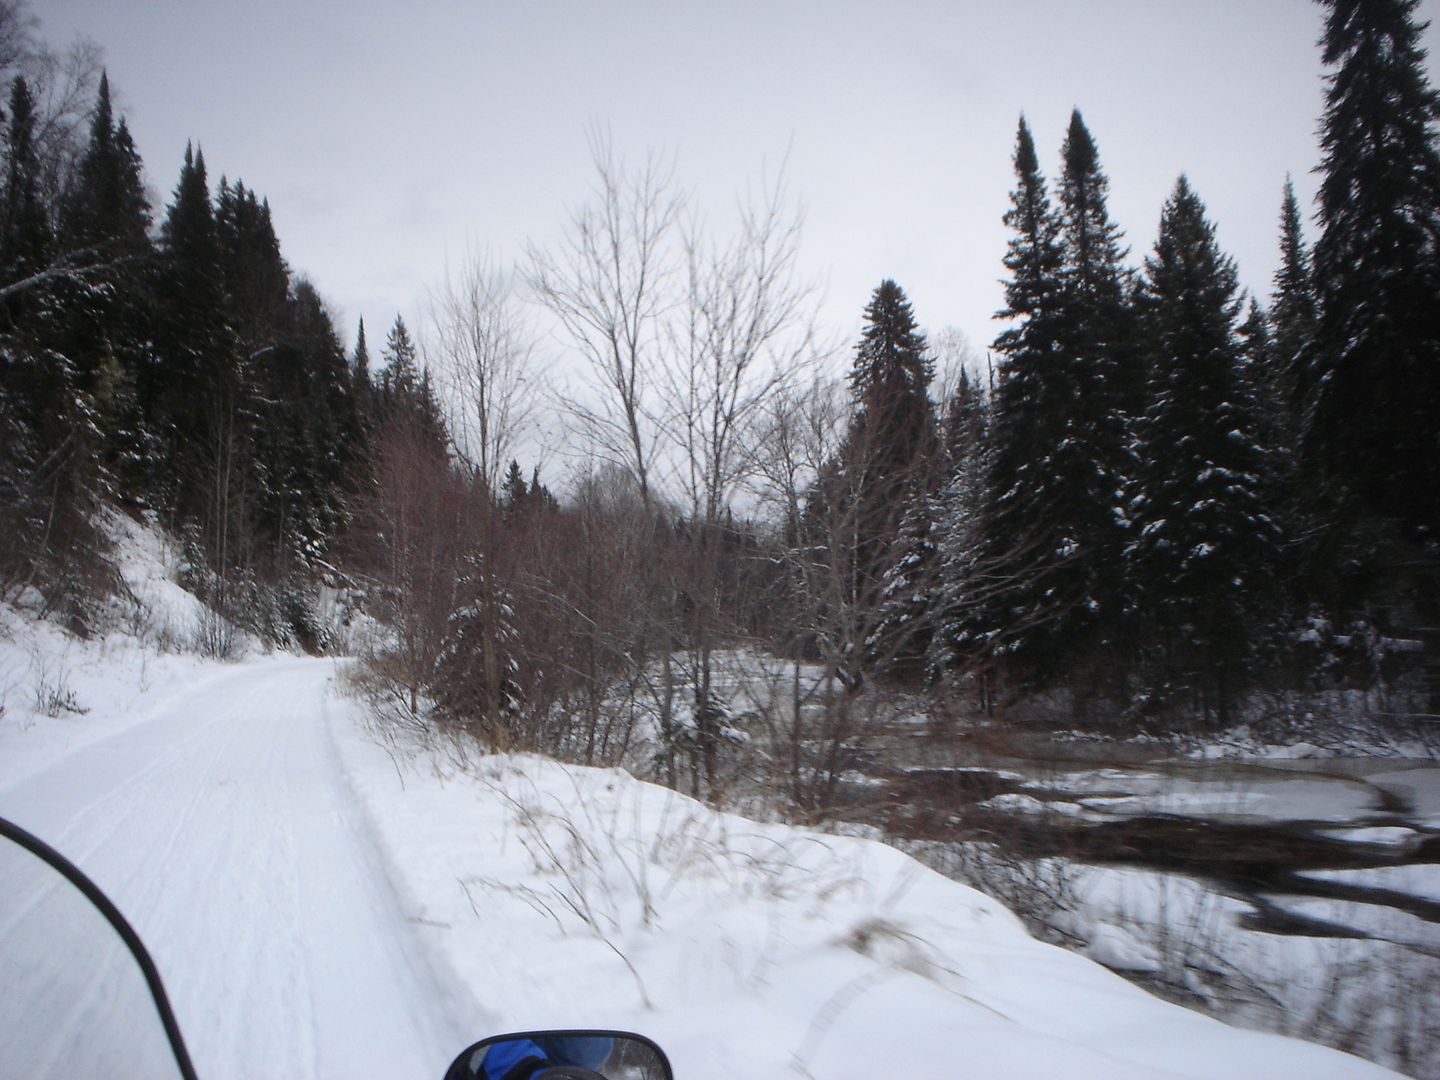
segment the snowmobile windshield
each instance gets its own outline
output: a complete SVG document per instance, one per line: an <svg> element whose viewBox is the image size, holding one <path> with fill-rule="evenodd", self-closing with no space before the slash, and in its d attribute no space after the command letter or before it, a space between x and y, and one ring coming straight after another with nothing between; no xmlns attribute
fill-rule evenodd
<svg viewBox="0 0 1440 1080"><path fill-rule="evenodd" d="M155 972L141 945L139 957L110 917L113 912L129 935L134 933L89 879L45 844L0 818L0 1006L0 1075L32 1078L127 1077L185 1078L193 1075L182 1043L177 1057L165 1024L168 1005L158 1006L145 965Z"/></svg>

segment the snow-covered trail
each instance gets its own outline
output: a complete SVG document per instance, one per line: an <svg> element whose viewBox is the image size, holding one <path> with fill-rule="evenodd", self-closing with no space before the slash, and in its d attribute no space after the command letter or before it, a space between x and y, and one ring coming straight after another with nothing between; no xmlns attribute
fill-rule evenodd
<svg viewBox="0 0 1440 1080"><path fill-rule="evenodd" d="M482 1034L476 1008L458 995L411 928L360 806L345 779L328 724L326 700L334 662L287 657L253 662L204 680L160 705L149 718L0 789L0 814L39 834L81 866L118 904L148 944L165 979L200 1077L437 1077L466 1041Z"/></svg>

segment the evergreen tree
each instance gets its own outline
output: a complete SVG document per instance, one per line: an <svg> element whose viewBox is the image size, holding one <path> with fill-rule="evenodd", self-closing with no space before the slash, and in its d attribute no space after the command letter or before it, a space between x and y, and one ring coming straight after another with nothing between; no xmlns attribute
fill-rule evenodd
<svg viewBox="0 0 1440 1080"><path fill-rule="evenodd" d="M1309 409L1301 447L1316 524L1309 550L1321 606L1332 623L1425 640L1432 712L1440 707L1440 541L1440 438L1436 438L1435 403L1440 400L1440 96L1429 84L1416 0L1324 0L1328 11L1322 46L1324 63L1330 67L1321 136L1323 152L1318 218L1321 229L1312 260L1319 317L1306 371Z"/></svg>
<svg viewBox="0 0 1440 1080"><path fill-rule="evenodd" d="M493 751L511 745L526 698L519 635L515 627L512 601L495 575L477 552L464 558L463 571L454 587L462 602L449 617L446 633L429 690L438 713L463 731L486 738Z"/></svg>
<svg viewBox="0 0 1440 1080"><path fill-rule="evenodd" d="M1292 182L1287 176L1282 203L1281 222L1281 261L1274 276L1269 317L1273 352L1272 377L1268 380L1282 408L1280 430L1287 446L1293 446L1300 432L1302 404L1309 394L1304 363L1314 341L1317 318L1317 306L1310 255L1304 240L1301 212Z"/></svg>
<svg viewBox="0 0 1440 1080"><path fill-rule="evenodd" d="M893 534L910 498L931 488L930 468L938 442L933 404L928 393L934 372L924 336L918 331L908 299L896 282L886 279L875 290L865 312L865 322L849 379L855 405L847 440L847 466L856 479L860 509L859 544L878 553Z"/></svg>
<svg viewBox="0 0 1440 1080"><path fill-rule="evenodd" d="M1337 489L1350 492L1370 512L1400 524L1425 544L1440 544L1440 438L1436 437L1435 407L1440 398L1440 143L1437 139L1440 99L1428 83L1416 0L1324 0L1328 13L1322 44L1324 63L1337 69L1329 76L1323 121L1319 219L1322 229L1313 254L1319 321L1308 374L1311 413L1306 434L1306 456Z"/></svg>
<svg viewBox="0 0 1440 1080"><path fill-rule="evenodd" d="M364 322L362 317L358 323L356 340L351 359L351 373L357 409L367 428L373 421L373 413L371 367Z"/></svg>
<svg viewBox="0 0 1440 1080"><path fill-rule="evenodd" d="M307 563L322 554L347 520L343 496L346 485L365 461L362 425L354 396L350 367L325 306L310 281L298 279L276 330L276 344L259 355L255 378L263 388L258 448L264 478L261 516L276 557Z"/></svg>
<svg viewBox="0 0 1440 1080"><path fill-rule="evenodd" d="M154 366L153 247L150 238L151 216L144 188L141 163L123 118L114 120L107 77L102 76L88 140L61 208L60 239L65 250L84 252L85 261L99 263L83 284L69 280L57 288L64 310L64 343L60 346L75 363L82 388L93 400L96 420L105 442L105 465L117 496L142 504L157 485L156 464L163 454L143 415L137 382Z"/></svg>
<svg viewBox="0 0 1440 1080"><path fill-rule="evenodd" d="M52 252L54 239L50 227L36 139L36 117L34 99L23 76L16 76L12 82L5 135L5 164L4 187L0 194L0 281L9 284L39 272L47 266Z"/></svg>
<svg viewBox="0 0 1440 1080"><path fill-rule="evenodd" d="M1053 680L1061 669L1066 651L1077 642L1076 629L1088 620L1089 577L1077 521L1088 521L1095 508L1075 506L1076 486L1059 481L1075 477L1080 448L1075 445L1076 383L1067 347L1070 337L1065 248L1059 219L1053 211L1028 126L1021 118L1014 159L1017 181L1004 221L1012 232L1006 256L1006 307L996 316L1011 321L994 343L1002 358L994 408L992 451L989 461L983 536L972 568L978 579L952 638L962 654L985 657L1009 656L1021 665L1020 677L1037 684Z"/></svg>
<svg viewBox="0 0 1440 1080"><path fill-rule="evenodd" d="M3 487L6 542L12 546L5 555L15 560L4 572L23 572L47 590L50 602L83 619L86 579L97 565L95 553L101 545L90 520L97 499L105 490L103 408L113 395L113 370L102 370L92 361L100 351L89 342L78 352L70 330L97 305L99 293L61 276L38 280L0 302L0 433L10 443L2 463L12 472ZM0 285L26 280L54 266L56 245L49 215L54 193L47 188L40 159L35 104L24 78L12 81L6 130L3 187L0 191Z"/></svg>
<svg viewBox="0 0 1440 1080"><path fill-rule="evenodd" d="M1051 417L1050 424L1064 426L1053 452L1054 473L1048 480L1055 531L1063 534L1057 549L1073 548L1075 555L1057 581L1056 600L1070 608L1059 629L1065 637L1066 652L1089 672L1109 678L1121 670L1113 658L1123 610L1123 518L1118 512L1130 468L1129 427L1146 402L1131 308L1127 296L1130 274L1123 261L1126 254L1118 226L1110 220L1107 202L1109 180L1100 168L1097 147L1080 114L1074 110L1062 149L1063 172L1059 191L1063 282L1060 349L1065 356L1063 414Z"/></svg>
<svg viewBox="0 0 1440 1080"><path fill-rule="evenodd" d="M939 540L942 504L939 497L921 493L912 497L889 545L891 562L879 586L877 625L865 644L873 662L878 660L894 672L915 676L925 670L933 645L935 620L939 610L941 590L940 572L942 555Z"/></svg>
<svg viewBox="0 0 1440 1080"><path fill-rule="evenodd" d="M1241 372L1256 405L1259 437L1262 444L1278 456L1288 445L1285 438L1287 414L1283 380L1280 373L1279 352L1272 334L1270 318L1254 297L1247 295L1241 302L1245 315L1236 327L1238 355Z"/></svg>
<svg viewBox="0 0 1440 1080"><path fill-rule="evenodd" d="M122 117L118 123L114 119L107 76L103 74L86 147L62 206L61 232L64 245L70 249L87 249L119 256L142 256L150 253L150 210L145 193L140 160Z"/></svg>
<svg viewBox="0 0 1440 1080"><path fill-rule="evenodd" d="M247 356L274 343L287 321L290 298L290 271L284 259L272 223L268 200L263 201L240 180L232 186L222 177L216 201L215 220L220 266L227 302L227 315Z"/></svg>
<svg viewBox="0 0 1440 1080"><path fill-rule="evenodd" d="M984 512L990 424L989 404L979 382L962 370L947 407L944 431L947 471L936 510L939 588L936 609L936 625L927 662L928 673L936 679L950 667L974 623L969 614L974 601L982 517Z"/></svg>
<svg viewBox="0 0 1440 1080"><path fill-rule="evenodd" d="M523 513L526 508L529 491L517 461L512 459L502 485L502 507L508 514L515 515Z"/></svg>
<svg viewBox="0 0 1440 1080"><path fill-rule="evenodd" d="M388 334L382 354L385 364L377 390L377 411L381 423L413 424L414 436L442 461L448 457L449 434L427 373L420 370L418 351L401 316L397 314L395 322Z"/></svg>
<svg viewBox="0 0 1440 1080"><path fill-rule="evenodd" d="M900 604L904 611L881 617L884 634L872 635L868 645L871 657L904 663L922 658L928 646L927 622L916 615L926 602L916 595L935 569L928 537L932 524L929 502L938 481L938 431L929 390L934 368L904 292L894 281L886 279L872 293L850 378L855 405L843 454L851 502L846 507L854 543L855 591L860 603Z"/></svg>
<svg viewBox="0 0 1440 1080"><path fill-rule="evenodd" d="M234 555L230 542L246 531L236 527L243 510L239 495L244 486L251 422L245 411L247 403L239 345L228 320L219 240L202 153L187 145L183 166L162 229L162 265L158 283L160 307L156 362L139 380L141 398L169 449L169 475L176 487L170 503L179 520L197 524L206 538L206 557L215 566L229 565Z"/></svg>
<svg viewBox="0 0 1440 1080"><path fill-rule="evenodd" d="M0 304L0 585L7 589L30 576L33 568L41 562L47 515L44 496L48 478L42 474L42 463L54 450L41 435L55 436L54 419L42 433L37 422L68 392L65 369L47 364L27 339L28 319L39 305L32 294L21 293ZM3 187L0 191L0 283L8 284L31 275L45 266L50 242L41 196L35 147L33 101L23 77L12 80L5 130Z"/></svg>
<svg viewBox="0 0 1440 1080"><path fill-rule="evenodd" d="M1123 263L1127 253L1119 227L1110 218L1108 210L1109 179L1101 169L1096 145L1079 112L1074 110L1062 149L1063 170L1059 192L1061 233L1069 335L1065 346L1071 355L1077 387L1077 400L1101 459L1097 465L1113 473L1121 471L1118 454L1124 443L1124 419L1144 412L1144 371L1139 361L1127 293L1132 275Z"/></svg>
<svg viewBox="0 0 1440 1080"><path fill-rule="evenodd" d="M1129 554L1132 596L1159 702L1170 703L1187 692L1206 715L1224 722L1253 669L1258 644L1273 620L1278 531L1264 503L1266 454L1255 437L1259 424L1250 387L1239 362L1235 268L1219 249L1202 204L1182 176L1165 206L1153 255L1147 258L1143 313L1145 338L1151 347L1152 407L1140 429L1139 468L1129 509L1134 532Z"/></svg>
<svg viewBox="0 0 1440 1080"><path fill-rule="evenodd" d="M528 494L530 504L536 511L549 513L560 510L559 502L547 487L540 480L538 464L532 468Z"/></svg>
<svg viewBox="0 0 1440 1080"><path fill-rule="evenodd" d="M388 334L382 357L387 362L381 378L382 391L386 398L406 398L414 395L419 385L418 353L402 317L397 314L395 322Z"/></svg>

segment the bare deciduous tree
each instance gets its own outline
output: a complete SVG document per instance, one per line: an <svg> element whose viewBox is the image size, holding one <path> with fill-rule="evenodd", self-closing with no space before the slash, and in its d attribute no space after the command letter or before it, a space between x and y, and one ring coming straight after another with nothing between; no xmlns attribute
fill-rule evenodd
<svg viewBox="0 0 1440 1080"><path fill-rule="evenodd" d="M662 386L668 448L677 464L688 515L687 545L682 572L684 636L694 703L696 748L712 795L717 785L723 703L714 695L714 649L738 635L741 604L731 581L721 582L721 564L736 543L729 521L735 489L754 472L755 428L766 404L794 380L814 355L811 289L798 279L797 266L802 215L788 200L782 174L756 202L741 203L739 227L730 239L717 241L692 222L685 234L686 291L671 325L673 346Z"/></svg>
<svg viewBox="0 0 1440 1080"><path fill-rule="evenodd" d="M511 286L511 278L482 253L468 256L456 275L447 274L431 302L432 333L427 349L430 369L435 371L450 401L454 443L458 454L493 493L499 488L502 473L534 419L537 396L532 380L534 352L531 330Z"/></svg>
<svg viewBox="0 0 1440 1080"><path fill-rule="evenodd" d="M568 410L597 454L633 473L646 506L652 499L652 473L656 444L654 383L664 342L662 322L674 301L672 289L676 268L671 242L682 204L669 162L652 154L638 170L629 170L616 159L607 133L596 130L589 137L596 177L591 201L573 213L561 247L553 251L534 246L528 249L527 279L536 297L557 319L589 368L588 394L567 398Z"/></svg>

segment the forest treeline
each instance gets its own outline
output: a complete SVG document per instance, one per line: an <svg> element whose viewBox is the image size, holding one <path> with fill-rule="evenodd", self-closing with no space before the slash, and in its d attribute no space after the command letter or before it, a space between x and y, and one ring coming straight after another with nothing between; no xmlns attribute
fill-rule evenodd
<svg viewBox="0 0 1440 1080"><path fill-rule="evenodd" d="M83 630L93 598L116 585L95 520L104 504L151 514L183 541L190 582L218 614L198 643L222 653L230 625L318 651L330 645L319 597L339 595L386 628L367 661L369 691L393 724L604 762L653 744L653 769L670 784L715 793L758 729L796 804L822 810L885 690L902 690L940 710L1021 713L1039 700L1070 723L1159 730L1252 718L1259 697L1380 689L1400 719L1440 715L1440 103L1427 80L1414 0L1324 0L1327 83L1314 244L1290 182L1278 193L1281 260L1269 296L1244 295L1199 195L1182 175L1162 209L1155 242L1136 264L1110 210L1098 146L1076 110L1048 181L1025 120L1016 135L1003 312L991 370L957 360L951 340L928 341L899 283L886 279L873 291L846 379L829 378L798 264L799 216L782 183L767 187L726 234L698 227L662 158L627 164L594 137L594 191L554 248L531 247L512 274L477 261L441 287L423 343L396 317L374 358L362 322L346 351L315 286L287 267L265 198L238 179L211 183L200 148L188 148L166 205L151 207L138 153L94 55L55 56L31 37L16 5L0 5L0 65L8 80L0 219L0 585L7 599L31 588ZM560 417L585 456L558 496L519 461L542 408ZM537 337L525 311L539 309L567 341L587 380L570 395L536 396ZM734 699L733 664L788 659L784 708Z"/></svg>

